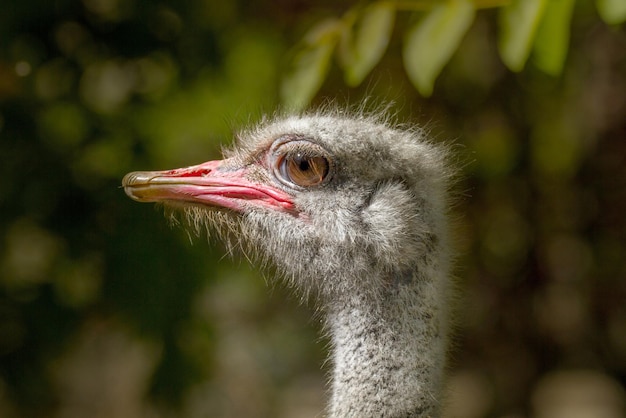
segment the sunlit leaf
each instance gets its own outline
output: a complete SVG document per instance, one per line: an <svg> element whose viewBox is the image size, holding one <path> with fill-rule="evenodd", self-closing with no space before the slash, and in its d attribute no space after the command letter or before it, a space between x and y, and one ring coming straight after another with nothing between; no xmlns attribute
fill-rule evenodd
<svg viewBox="0 0 626 418"><path fill-rule="evenodd" d="M339 59L345 72L345 79L347 84L353 86L359 85L367 75L380 60L387 49L393 28L395 17L395 10L392 4L386 3L375 3L364 10L354 26L345 30L341 39Z"/></svg>
<svg viewBox="0 0 626 418"><path fill-rule="evenodd" d="M292 71L283 79L280 91L282 103L288 108L293 109L301 109L309 103L321 86L328 71L330 59L334 48L332 43L327 42L302 50L298 53L294 60Z"/></svg>
<svg viewBox="0 0 626 418"><path fill-rule="evenodd" d="M574 3L575 0L550 0L546 5L545 11L537 32L533 48L534 60L537 67L548 74L555 76L559 75L562 71L569 46L570 26Z"/></svg>
<svg viewBox="0 0 626 418"><path fill-rule="evenodd" d="M501 31L498 42L499 51L504 64L512 71L520 72L523 69L530 53L534 38L545 8L546 0L513 0L510 4L500 9L499 22Z"/></svg>
<svg viewBox="0 0 626 418"><path fill-rule="evenodd" d="M596 0L596 3L599 14L604 21L608 24L613 25L617 25L622 23L626 21L626 0Z"/></svg>
<svg viewBox="0 0 626 418"><path fill-rule="evenodd" d="M419 22L407 32L403 53L404 64L410 79L422 96L431 96L435 80L458 47L461 40L474 19L475 11L473 3L468 0L450 0L436 6Z"/></svg>
<svg viewBox="0 0 626 418"><path fill-rule="evenodd" d="M296 110L301 109L308 105L321 86L328 72L330 60L343 26L340 21L330 20L317 25L305 36L302 47L297 51L291 64L291 68L283 79L280 88L281 101L286 108Z"/></svg>

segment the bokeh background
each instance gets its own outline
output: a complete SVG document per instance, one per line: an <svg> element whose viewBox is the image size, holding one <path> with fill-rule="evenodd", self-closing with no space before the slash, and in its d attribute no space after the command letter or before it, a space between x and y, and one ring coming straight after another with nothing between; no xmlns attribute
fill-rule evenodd
<svg viewBox="0 0 626 418"><path fill-rule="evenodd" d="M169 225L160 210L128 200L119 183L128 171L178 167L218 158L221 145L232 142L233 133L279 108L279 84L295 46L310 26L329 16L340 16L352 3L326 0L228 1L198 0L22 0L5 3L0 14L0 417L320 417L325 403L327 341L320 337L309 306L301 306L282 285L260 275L245 261L225 257L225 249L209 238L190 236L183 228ZM401 56L402 35L414 14L400 13L387 55L359 88L347 88L335 64L312 105L331 99L343 106L362 102L389 103L400 121L427 125L437 141L452 143L460 173L455 190L454 221L458 257L455 275L458 287L457 328L450 359L448 417L544 417L619 418L626 414L626 27L606 25L589 0L577 0L571 30L571 46L562 76L550 77L529 66L518 74L505 69L497 54L497 21L494 10L482 10L427 100L419 96L404 72Z"/></svg>

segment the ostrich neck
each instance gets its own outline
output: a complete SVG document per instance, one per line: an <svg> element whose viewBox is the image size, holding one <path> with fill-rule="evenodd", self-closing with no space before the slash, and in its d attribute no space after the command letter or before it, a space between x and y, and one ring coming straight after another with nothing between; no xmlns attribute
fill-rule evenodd
<svg viewBox="0 0 626 418"><path fill-rule="evenodd" d="M330 407L330 417L435 417L439 415L441 377L445 354L445 322L442 297L445 278L424 280L424 275L413 274L409 282L391 285L375 303L365 295L354 295L330 308L327 318L333 345L332 357L334 362L332 396Z"/></svg>

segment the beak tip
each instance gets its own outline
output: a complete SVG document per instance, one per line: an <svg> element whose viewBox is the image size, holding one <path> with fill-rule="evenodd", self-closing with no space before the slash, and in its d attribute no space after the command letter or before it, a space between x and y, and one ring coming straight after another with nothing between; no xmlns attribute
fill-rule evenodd
<svg viewBox="0 0 626 418"><path fill-rule="evenodd" d="M142 202L146 200L140 196L136 193L139 188L148 184L152 176L145 172L130 172L123 177L122 182L122 186L126 195L130 198L135 201Z"/></svg>
<svg viewBox="0 0 626 418"><path fill-rule="evenodd" d="M132 172L125 175L122 180L122 185L125 189L130 186L136 185L136 184L141 176L140 177L141 172Z"/></svg>

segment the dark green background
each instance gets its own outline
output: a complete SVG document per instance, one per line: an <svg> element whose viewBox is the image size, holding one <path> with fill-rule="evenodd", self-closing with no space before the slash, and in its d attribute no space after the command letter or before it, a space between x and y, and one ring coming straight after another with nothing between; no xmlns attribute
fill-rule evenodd
<svg viewBox="0 0 626 418"><path fill-rule="evenodd" d="M299 305L281 285L258 275L246 261L230 260L221 244L170 226L159 209L129 201L119 184L126 171L172 168L218 158L221 145L230 143L238 127L247 126L278 107L278 85L291 49L310 26L324 17L341 15L348 6L329 1L274 1L20 0L3 6L0 15L0 417L136 417L140 416L283 417L317 416L325 405L325 339L320 340L309 307ZM342 106L363 101L392 102L400 121L427 125L436 140L452 144L460 174L455 190L454 225L457 246L458 320L450 368L452 393L449 417L551 416L562 392L572 402L584 401L582 393L624 412L626 371L626 31L602 23L589 1L576 2L570 52L562 78L551 78L528 66L520 75L507 72L496 52L497 22L494 10L482 11L428 99L420 98L404 73L400 56L402 33L414 17L400 12L389 52L360 88L348 89L334 66L314 105L331 98Z"/></svg>

